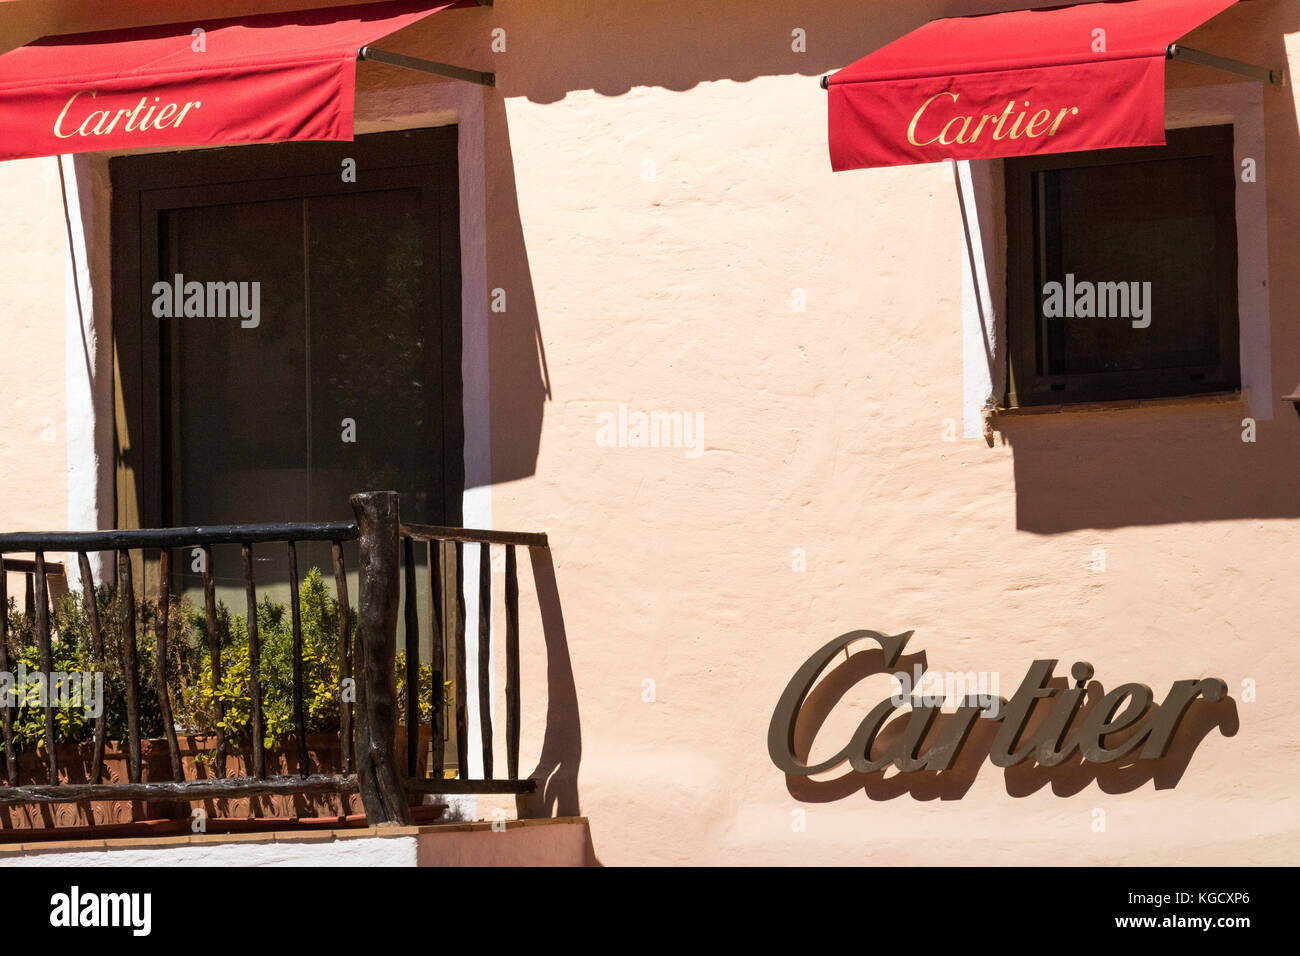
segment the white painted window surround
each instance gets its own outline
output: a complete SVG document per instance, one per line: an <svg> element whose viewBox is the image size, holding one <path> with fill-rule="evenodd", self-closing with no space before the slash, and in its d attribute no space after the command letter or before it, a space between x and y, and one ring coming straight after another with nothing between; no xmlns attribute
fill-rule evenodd
<svg viewBox="0 0 1300 956"><path fill-rule="evenodd" d="M1274 92L1257 83L1242 82L1171 90L1166 93L1166 129L1233 124L1237 172L1236 209L1238 248L1238 307L1242 393L1250 416L1260 421L1273 418L1274 398L1271 378L1264 97ZM976 439L983 435L983 410L988 402L1000 403L1005 390L1006 319L1005 306L1006 242L1001 160L957 162L956 180L962 226L963 436ZM1241 182L1241 163L1248 158L1256 161L1256 182Z"/></svg>

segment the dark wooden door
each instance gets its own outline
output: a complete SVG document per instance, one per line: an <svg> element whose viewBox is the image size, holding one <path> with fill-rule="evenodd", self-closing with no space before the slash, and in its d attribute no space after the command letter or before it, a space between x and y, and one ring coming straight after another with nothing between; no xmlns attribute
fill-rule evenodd
<svg viewBox="0 0 1300 956"><path fill-rule="evenodd" d="M350 518L349 493L386 488L401 492L404 519L458 525L463 477L461 426L459 248L455 127L358 137L354 143L284 144L114 159L115 334L118 370L118 525L186 525L272 521L320 521ZM190 293L211 283L223 283L200 316ZM158 283L177 287L169 316ZM218 315L234 293L247 311Z"/></svg>

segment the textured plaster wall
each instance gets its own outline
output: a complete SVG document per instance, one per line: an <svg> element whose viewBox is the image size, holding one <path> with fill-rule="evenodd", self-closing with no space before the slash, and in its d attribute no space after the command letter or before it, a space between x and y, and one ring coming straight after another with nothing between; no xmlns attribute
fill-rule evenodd
<svg viewBox="0 0 1300 956"><path fill-rule="evenodd" d="M545 10L506 1L494 11L512 44L499 58L504 109L490 154L509 142L510 168L489 167L489 279L524 307L493 318L494 519L499 527L549 530L582 730L577 795L604 863L1144 863L1288 861L1296 834L1295 596L1286 562L1297 533L1300 426L1287 405L1243 445L1241 402L1005 419L993 439L943 440L946 419L963 422L961 231L954 182L941 165L831 175L825 151L825 96L814 80L936 15L1014 6L972 3L860 4L548 4ZM787 680L814 648L852 628L917 629L912 644L937 670L996 671L1008 697L1033 659L1090 660L1107 690L1129 680L1151 684L1160 700L1174 679L1220 675L1237 699L1235 737L1210 729L1174 787L1135 774L1038 776L982 766L963 794L935 785L908 792L898 780L792 792L766 756L767 720ZM1300 378L1295 312L1296 107L1292 91L1265 91L1270 266L1272 379L1280 395ZM1300 28L1300 3L1259 1L1231 10L1188 42L1226 55L1283 66ZM705 451L600 447L597 415L619 407L702 414ZM878 676L861 684L834 710L812 752L829 756L890 687ZM548 378L538 441L527 414L537 358L523 332L536 319ZM1173 66L1171 85L1221 84L1222 75ZM807 29L808 54L790 53L792 28ZM546 674L533 657L523 679L530 691ZM1246 678L1258 682L1258 701L1240 701ZM792 312L793 289L806 291L807 312ZM1106 571L1090 570L1103 548Z"/></svg>
<svg viewBox="0 0 1300 956"><path fill-rule="evenodd" d="M825 95L815 80L935 16L1029 5L953 0L879 5L499 0L492 10L443 13L387 42L388 47L499 73L499 88L483 94L485 285L503 292L506 310L465 315L489 337L491 516L495 528L548 531L550 554L522 555L523 770L542 781L527 811L590 818L595 855L604 863L1289 863L1296 836L1299 779L1291 680L1300 665L1290 558L1300 529L1300 426L1288 405L1275 405L1256 442L1241 442L1246 403L1235 402L1000 419L992 444L964 437L963 252L956 187L942 165L831 174L825 148ZM788 679L813 650L847 629L912 630L932 668L998 674L1008 697L1033 658L1091 661L1107 690L1129 680L1151 684L1159 700L1175 679L1218 675L1237 701L1221 727L1187 726L1203 737L1181 774L1044 775L983 766L964 787L897 779L795 789L769 762L765 739L769 715ZM39 164L0 165L5 222L12 213L32 221L31 243L11 244L0 260L3 396L11 407L24 391L11 385L55 375L39 402L61 401L64 291L57 205L40 217ZM1263 91L1272 391L1280 395L1300 381L1300 138L1294 92ZM1215 53L1282 67L1300 34L1300 0L1240 3L1188 41ZM24 495L0 498L10 526L46 525L63 516L62 455L12 439L7 411L0 462L7 480L36 453L56 456ZM703 449L602 447L600 414L628 410L701 416ZM874 676L853 689L827 720L812 755L838 750L889 682ZM393 70L363 65L362 99L418 83ZM1172 87L1222 84L1224 77L1176 64L1167 71ZM33 326L14 295L51 307L52 327ZM791 30L806 30L807 53L792 53ZM505 30L506 52L491 53L494 26ZM1247 702L1243 680L1257 682L1257 701Z"/></svg>
<svg viewBox="0 0 1300 956"><path fill-rule="evenodd" d="M513 823L494 830L482 823L475 829L436 828L436 832L427 829L419 835L418 866L584 866L589 864L590 833L586 822L549 821L535 825L532 820L523 824Z"/></svg>
<svg viewBox="0 0 1300 956"><path fill-rule="evenodd" d="M67 228L63 212L57 159L47 158L0 163L0 221L4 228L3 253L0 257L0 388L3 398L0 417L0 524L5 531L62 529L67 524L67 440L65 393L65 297L67 286Z"/></svg>

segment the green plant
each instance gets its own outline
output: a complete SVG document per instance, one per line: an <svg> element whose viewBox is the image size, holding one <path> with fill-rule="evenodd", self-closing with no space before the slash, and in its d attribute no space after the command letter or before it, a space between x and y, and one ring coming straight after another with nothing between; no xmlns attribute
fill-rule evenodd
<svg viewBox="0 0 1300 956"><path fill-rule="evenodd" d="M418 718L420 723L427 723L432 719L433 707L433 668L431 664L420 664L417 669ZM404 725L406 718L406 700L407 690L406 655L404 651L398 653L396 658L397 704L398 722ZM448 704L450 689L453 685L452 681L443 681L441 703L444 707Z"/></svg>
<svg viewBox="0 0 1300 956"><path fill-rule="evenodd" d="M10 655L10 671L15 676L13 685L17 708L12 721L12 733L16 749L35 748L45 745L45 714L41 699L47 692L52 696L56 692L35 681L19 686L16 675L43 671L37 646L31 645L18 648L17 653ZM54 709L56 742L74 741L82 738L88 722L82 707L59 707ZM74 643L67 641L52 642L53 670L66 673L82 671L82 661Z"/></svg>
<svg viewBox="0 0 1300 956"><path fill-rule="evenodd" d="M178 716L190 734L213 734L219 725L235 749L248 742L252 728L251 664L246 618L232 614L223 606L219 607L217 627L222 679L214 691L210 657L203 655L193 682L185 690ZM338 727L340 688L338 652L339 605L330 595L319 568L312 567L300 589L300 615L305 724L308 732ZM270 748L294 730L293 689L293 633L289 609L265 596L257 607L264 746ZM202 645L206 647L206 615L193 614L192 626ZM224 706L224 717L218 722L218 701ZM200 759L212 759L212 752L200 755Z"/></svg>
<svg viewBox="0 0 1300 956"><path fill-rule="evenodd" d="M196 611L186 597L173 595L166 610L169 640L164 678L171 693L174 724L180 734L214 735L219 723L232 752L239 752L250 743L252 703L250 686L251 673L247 620L220 602L216 610L216 635L221 664L221 680L214 690L205 613ZM121 664L125 642L121 609L114 586L97 587L95 597L104 648L103 668L96 666L90 623L80 591L66 594L50 615L55 671L103 672L108 740L126 740L125 680ZM340 611L319 569L312 567L299 589L305 719L308 732L339 728L341 686L338 647ZM257 608L264 747L273 748L294 731L293 690L293 636L290 609L264 595ZM160 737L164 729L157 695L155 661L156 632L163 611L155 601L139 601L135 616L139 717L142 737ZM12 598L9 603L9 651L12 670L40 671L34 616L18 612ZM32 690L21 698L14 713L14 741L19 749L45 746L44 712ZM56 741L77 742L93 739L93 723L80 708L56 708ZM433 667L426 663L417 669L420 722L432 719ZM405 654L399 654L396 663L399 720L404 720L406 692ZM453 684L445 680L439 702L445 707ZM214 751L198 754L201 761L214 759ZM224 713L218 722L218 701Z"/></svg>
<svg viewBox="0 0 1300 956"><path fill-rule="evenodd" d="M95 660L91 627L81 591L65 594L51 609L50 624L53 671L66 673L101 674L107 738L121 740L127 736L124 676L122 666L124 642L120 609L114 588L102 585L94 592L105 654L102 666ZM22 668L29 672L28 685L17 690L13 718L15 746L20 749L46 746L39 685L32 683L32 671L42 674L34 613L17 611L16 602L10 598L8 610L8 650L11 672L15 678ZM163 729L156 687L155 638L160 609L155 601L141 601L136 605L138 711L142 736L157 736ZM195 671L187 652L189 602L173 598L169 607L169 648L165 679L169 687L184 686ZM92 740L94 721L81 707L59 707L54 709L57 744Z"/></svg>

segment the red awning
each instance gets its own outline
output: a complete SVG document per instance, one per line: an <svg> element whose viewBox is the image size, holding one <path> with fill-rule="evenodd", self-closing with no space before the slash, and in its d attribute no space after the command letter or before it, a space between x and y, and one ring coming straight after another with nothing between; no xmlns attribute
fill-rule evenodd
<svg viewBox="0 0 1300 956"><path fill-rule="evenodd" d="M178 147L297 140L351 140L358 49L435 12L474 0L396 0L392 2L46 38L0 56L0 160L93 151L153 147Z"/></svg>
<svg viewBox="0 0 1300 956"><path fill-rule="evenodd" d="M944 159L973 159L1164 144L1164 68L1167 46L1236 2L1231 0L1127 0L935 20L828 77L831 166L836 170L932 162Z"/></svg>

